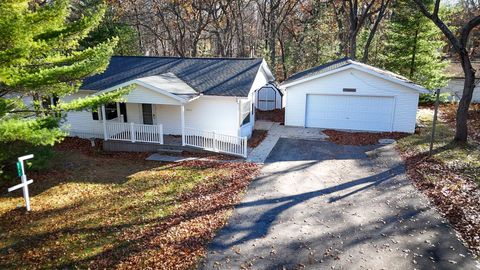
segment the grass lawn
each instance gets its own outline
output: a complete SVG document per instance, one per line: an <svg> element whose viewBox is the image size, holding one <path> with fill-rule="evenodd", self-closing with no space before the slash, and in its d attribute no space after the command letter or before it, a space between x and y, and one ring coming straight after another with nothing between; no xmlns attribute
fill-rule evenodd
<svg viewBox="0 0 480 270"><path fill-rule="evenodd" d="M142 156L126 155L107 156L99 154L89 155L77 150L57 150L53 168L46 171L28 175L35 181L31 186L32 211L28 213L18 205L24 205L21 191L9 195L5 192L10 183L1 183L0 207L0 269L65 268L131 268L188 269L195 265L199 257L204 254L206 245L212 238L217 230L223 226L233 205L239 200L242 192L257 172L256 165L246 163L188 162L177 164L169 164L144 161Z"/></svg>
<svg viewBox="0 0 480 270"><path fill-rule="evenodd" d="M452 113L452 111L442 107L442 113L437 125L434 147L434 153L433 157L427 157L431 133L433 113L432 109L419 109L418 118L426 126L418 129L416 134L398 140L398 146L405 160L408 174L418 188L424 192L461 235L464 241L476 256L480 255L480 178L480 150L478 142L473 140L468 145L459 146L452 143L454 134L453 123L446 121L446 113Z"/></svg>

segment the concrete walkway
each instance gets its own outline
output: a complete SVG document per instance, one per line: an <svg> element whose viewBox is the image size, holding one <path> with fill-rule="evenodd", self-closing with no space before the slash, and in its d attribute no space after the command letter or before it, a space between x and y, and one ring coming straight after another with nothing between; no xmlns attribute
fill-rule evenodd
<svg viewBox="0 0 480 270"><path fill-rule="evenodd" d="M428 203L425 197L413 187L406 177L403 164L393 146L342 146L326 141L288 139L280 138L266 162L260 176L251 184L243 201L237 205L229 222L217 235L209 247L205 261L199 265L199 269L480 269L478 264L459 240L451 227Z"/></svg>
<svg viewBox="0 0 480 270"><path fill-rule="evenodd" d="M324 140L329 137L323 133L321 129L314 128L292 127L281 125L277 123L266 121L259 120L255 122L255 129L260 130L268 130L267 136L262 142L262 143L255 148L248 154L247 161L251 162L260 163L264 163L264 162L275 145L280 138L312 139L315 140Z"/></svg>

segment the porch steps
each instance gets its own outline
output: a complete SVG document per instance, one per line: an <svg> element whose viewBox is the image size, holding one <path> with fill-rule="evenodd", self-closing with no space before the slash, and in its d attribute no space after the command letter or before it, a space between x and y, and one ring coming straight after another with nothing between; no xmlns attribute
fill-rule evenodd
<svg viewBox="0 0 480 270"><path fill-rule="evenodd" d="M175 149L163 148L159 148L158 150L157 148L157 153L162 154L180 154L185 150L181 149Z"/></svg>
<svg viewBox="0 0 480 270"><path fill-rule="evenodd" d="M197 148L188 146L183 146L175 144L167 144L163 145L158 145L156 152L162 154L162 153L167 154L180 154L184 151L200 153L202 153L209 152L202 149Z"/></svg>

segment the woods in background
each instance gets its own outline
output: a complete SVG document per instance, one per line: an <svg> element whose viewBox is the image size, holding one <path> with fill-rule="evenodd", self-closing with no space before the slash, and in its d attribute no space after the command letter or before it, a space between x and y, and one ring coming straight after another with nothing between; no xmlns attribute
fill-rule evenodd
<svg viewBox="0 0 480 270"><path fill-rule="evenodd" d="M438 75L438 69L445 68L439 61L452 54L447 41L439 30L423 16L413 2L406 0L331 0L325 1L302 0L109 0L109 9L101 31L120 36L120 45L117 54L127 54L194 57L264 57L280 80L298 71L345 56L382 67L388 67L420 83L435 87L442 83L441 76L433 83L430 75ZM474 1L461 0L455 5L441 6L441 11L452 24L459 25L470 16L479 12L480 4ZM469 48L474 55L480 53L474 50L480 39L478 32L473 32ZM399 64L391 62L400 56L403 62ZM424 1L426 6L431 6L434 2ZM409 37L407 44L403 44L405 36ZM401 18L411 14L412 18ZM82 3L95 0L78 1ZM408 26L402 25L405 20Z"/></svg>

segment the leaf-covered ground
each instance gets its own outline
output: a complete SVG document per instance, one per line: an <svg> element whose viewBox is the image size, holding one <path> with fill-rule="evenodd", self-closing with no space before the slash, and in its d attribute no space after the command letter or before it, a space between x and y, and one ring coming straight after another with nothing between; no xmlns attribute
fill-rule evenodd
<svg viewBox="0 0 480 270"><path fill-rule="evenodd" d="M414 181L415 185L429 197L431 201L448 220L459 233L466 244L476 256L480 256L480 149L477 141L472 139L468 145L459 146L452 143L454 132L452 124L448 119L452 119L451 108L442 107L439 121L437 125L434 147L434 153L432 157L428 157L428 152L432 125L433 109L424 108L419 110L418 119L424 124L424 128L419 128L415 134L399 140L398 146L405 160L409 177ZM469 126L475 125L476 119L471 119Z"/></svg>
<svg viewBox="0 0 480 270"><path fill-rule="evenodd" d="M233 206L240 198L241 194L258 171L256 165L248 163L202 162L189 162L177 164L169 164L144 161L143 156L130 154L109 156L82 151L79 147L71 145L72 150L67 146L59 149L52 169L45 172L29 174L35 182L31 185L32 211L27 214L23 208L18 208L24 203L20 192L6 195L5 189L13 183L1 183L0 206L0 269L77 268L103 269L107 268L130 269L152 268L161 269L188 269L195 265L217 230L223 226Z"/></svg>
<svg viewBox="0 0 480 270"><path fill-rule="evenodd" d="M252 136L251 137L248 141L248 147L253 148L257 147L267 136L268 135L268 131L266 130L253 130Z"/></svg>

